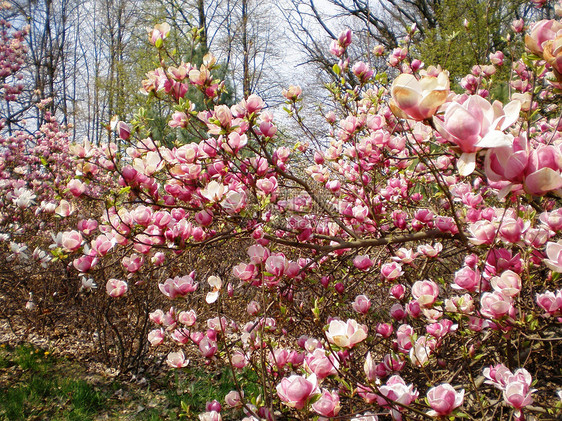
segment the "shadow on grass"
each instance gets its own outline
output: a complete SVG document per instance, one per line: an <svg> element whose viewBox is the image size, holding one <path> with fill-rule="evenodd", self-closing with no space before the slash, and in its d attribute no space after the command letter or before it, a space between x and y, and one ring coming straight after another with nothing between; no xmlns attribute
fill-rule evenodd
<svg viewBox="0 0 562 421"><path fill-rule="evenodd" d="M63 358L55 358L47 351L26 345L11 348L0 344L0 420L82 420L143 420L152 421L161 420L198 419L198 414L205 411L206 403L216 399L224 405L224 396L236 386L228 369L216 370L206 367L192 366L180 371L163 370L162 375L152 379L142 386L113 378L102 378L92 381L87 375L83 365ZM259 395L258 377L254 371L247 369L237 374L238 382L250 397Z"/></svg>

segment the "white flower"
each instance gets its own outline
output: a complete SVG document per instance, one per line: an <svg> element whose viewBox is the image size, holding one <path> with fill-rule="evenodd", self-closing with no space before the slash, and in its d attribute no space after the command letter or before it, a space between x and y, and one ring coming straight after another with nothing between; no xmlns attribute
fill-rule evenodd
<svg viewBox="0 0 562 421"><path fill-rule="evenodd" d="M221 287L222 287L222 282L220 278L216 276L210 276L207 281L213 290L206 295L206 301L209 305L213 303L218 299Z"/></svg>
<svg viewBox="0 0 562 421"><path fill-rule="evenodd" d="M15 243L14 241L10 242L10 250L12 253L6 258L8 261L12 261L16 259L23 260L27 260L29 257L24 253L27 249L27 245Z"/></svg>
<svg viewBox="0 0 562 421"><path fill-rule="evenodd" d="M214 180L212 180L200 193L201 195L212 203L218 202L222 200L223 196L229 191L228 187Z"/></svg>
<svg viewBox="0 0 562 421"><path fill-rule="evenodd" d="M12 200L13 204L21 209L24 209L35 203L34 202L36 195L32 191L22 187L14 190L14 196L15 196Z"/></svg>

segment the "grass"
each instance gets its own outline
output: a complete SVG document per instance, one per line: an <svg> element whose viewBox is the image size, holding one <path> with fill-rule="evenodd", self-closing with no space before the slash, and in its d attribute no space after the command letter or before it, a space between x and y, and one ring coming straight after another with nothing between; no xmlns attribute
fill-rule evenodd
<svg viewBox="0 0 562 421"><path fill-rule="evenodd" d="M6 371L11 370L12 376L8 376L8 381L0 387L0 401L4 403L0 409L0 418L7 420L48 419L53 420L85 420L94 419L96 414L103 406L107 398L105 394L83 380L70 378L58 371L59 367L47 351L34 348L28 345L23 345L13 349L3 348L0 354L0 368Z"/></svg>
<svg viewBox="0 0 562 421"><path fill-rule="evenodd" d="M104 378L94 381L86 379L86 371L82 365L67 359L55 358L47 351L26 345L11 348L0 344L0 420L10 421L15 420L79 420L83 421L100 419L119 420L142 420L155 421L159 420L198 419L198 414L204 411L206 403L215 399L224 404L224 396L235 387L231 374L227 369L215 370L208 367L189 366L183 371L163 370L161 375L150 380L145 386ZM236 375L247 396L258 396L258 376L248 369Z"/></svg>

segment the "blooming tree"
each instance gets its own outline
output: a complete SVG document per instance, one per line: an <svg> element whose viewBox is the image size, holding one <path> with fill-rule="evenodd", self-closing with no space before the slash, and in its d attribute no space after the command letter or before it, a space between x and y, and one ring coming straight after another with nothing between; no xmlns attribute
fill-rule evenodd
<svg viewBox="0 0 562 421"><path fill-rule="evenodd" d="M402 49L389 55L389 62L401 72L392 82L362 62L352 64L346 52L354 37L346 30L330 45L340 82L329 86L334 108L325 114L329 134L320 139L307 129L300 114L301 88L293 86L284 91L288 111L304 130L298 141L283 138L270 111L255 94L230 107L219 104L225 84L211 76L217 60L209 53L200 66L176 61L165 49L169 26L160 24L148 35L159 54L161 67L149 73L141 88L176 109L168 124L183 138L186 131L198 142L167 145L152 136L142 112L131 122L114 121L115 142L102 145L77 144L70 148L78 168L66 187L79 203L97 203L88 216L54 235L53 252L82 283L105 283L94 295L117 301L159 290L166 305L150 309L151 330L145 337L153 347L166 349L168 366L179 369L194 363L193 355L208 364L229 367L235 377L249 366L259 374L260 396L251 396L241 387L225 396L225 404L247 420L334 418L373 420L380 416L396 420L459 417L475 419L552 417L560 406L555 359L562 347L559 335L562 318L560 211L562 152L559 57L561 33L559 20L534 23L525 41L529 52L513 65L512 99L505 103L489 100L489 91L478 88L480 81L462 82L464 93L454 93L446 70L410 60ZM206 109L198 109L185 98L189 89L198 89L205 98ZM221 419L222 405L211 403L199 419ZM55 205L63 218L71 213L62 199ZM216 249L225 257L207 264ZM26 200L23 192L12 200L16 205ZM490 66L502 65L496 53Z"/></svg>

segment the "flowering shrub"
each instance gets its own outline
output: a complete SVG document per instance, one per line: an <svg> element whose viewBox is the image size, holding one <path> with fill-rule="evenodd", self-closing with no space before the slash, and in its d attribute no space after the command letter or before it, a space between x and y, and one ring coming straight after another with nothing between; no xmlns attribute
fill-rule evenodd
<svg viewBox="0 0 562 421"><path fill-rule="evenodd" d="M167 350L167 364L177 370L199 361L229 367L234 374L249 366L259 374L261 395L251 396L239 388L224 398L237 419L335 418L374 420L379 416L397 420L454 417L486 419L553 417L560 406L557 358L561 349L562 295L559 283L562 175L559 74L549 54L557 54L558 21L531 30L526 42L531 53L515 63L512 87L521 94L505 104L487 99L489 91L478 89L479 80L463 83L467 92L455 95L445 70L408 61L403 47L388 59L402 73L389 85L364 62L351 64L346 52L354 37L346 30L329 48L339 62L334 67L342 81L330 87L335 108L326 114L330 134L323 139L281 139L273 116L259 96L252 95L231 107L219 104L225 84L213 77L216 60L208 53L201 66L171 62L166 52L167 25L158 25L149 36L159 53L161 65L142 84L144 90L175 107L169 124L183 140L186 132L198 142L165 146L161 140L152 138L141 113L133 123L115 121L116 142L103 145L75 144L71 149L77 171L66 187L76 203L91 212L55 235L52 254L65 261L67 270L89 290L95 282L103 285L90 296L117 308L127 300L151 311L136 321L144 342ZM301 89L293 86L284 91L290 113L300 122ZM185 98L188 90L199 90L208 108L199 110ZM199 419L221 419L227 411L212 403ZM69 217L71 205L61 199L55 207L60 217ZM530 79L539 87L540 108L528 88ZM490 66L503 64L504 57L495 53ZM21 192L12 201L16 207L27 199ZM161 292L160 300L152 299L149 290ZM85 207L92 200L103 205Z"/></svg>

